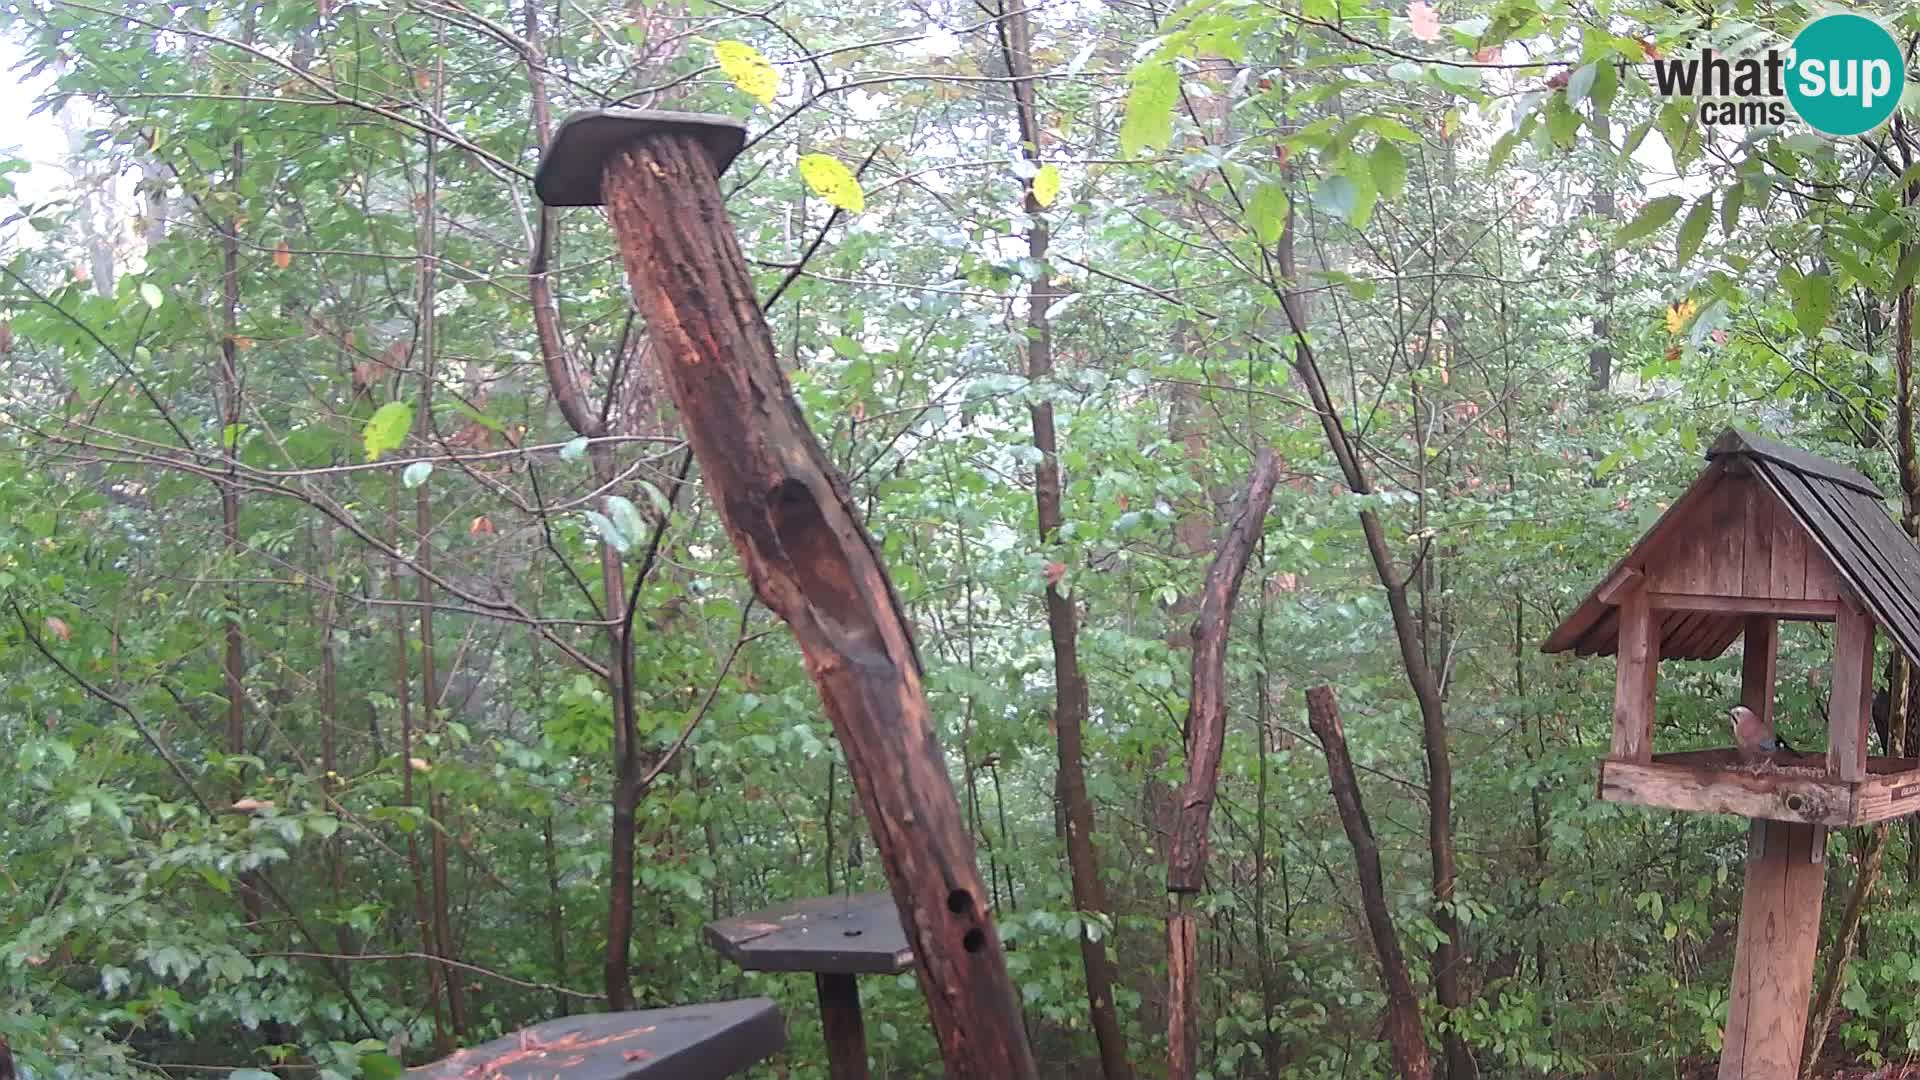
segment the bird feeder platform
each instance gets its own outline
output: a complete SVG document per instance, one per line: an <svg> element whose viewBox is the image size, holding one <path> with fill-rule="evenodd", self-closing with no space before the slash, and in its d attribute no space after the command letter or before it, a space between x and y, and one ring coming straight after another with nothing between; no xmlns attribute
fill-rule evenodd
<svg viewBox="0 0 1920 1080"><path fill-rule="evenodd" d="M707 924L706 935L711 945L746 971L811 972L815 977L831 1080L868 1080L867 1047L856 976L898 974L912 967L914 957L892 895L879 892L804 900Z"/></svg>
<svg viewBox="0 0 1920 1080"><path fill-rule="evenodd" d="M1598 795L1604 801L1704 813L1732 814L1750 818L1836 827L1860 826L1903 817L1920 810L1920 758L1868 758L1866 778L1857 781L1844 780L1826 773L1825 755L1779 752L1767 763L1752 765L1742 763L1736 750L1732 747L1654 754L1646 763L1607 758L1601 762Z"/></svg>
<svg viewBox="0 0 1920 1080"><path fill-rule="evenodd" d="M575 1016L548 1021L482 1045L459 1051L436 1063L406 1071L404 1080L454 1080L483 1076L493 1080L711 1080L737 1076L785 1047L785 1031L778 1009L769 998L752 998L682 1007Z"/></svg>

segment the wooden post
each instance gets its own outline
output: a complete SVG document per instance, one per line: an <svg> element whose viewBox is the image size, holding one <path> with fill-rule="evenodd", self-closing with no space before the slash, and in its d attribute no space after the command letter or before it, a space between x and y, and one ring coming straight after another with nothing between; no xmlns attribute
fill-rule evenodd
<svg viewBox="0 0 1920 1080"><path fill-rule="evenodd" d="M1872 708L1875 626L1871 618L1849 601L1842 601L1836 622L1832 668L1827 761L1827 773L1844 781L1859 781L1865 779L1867 757L1866 734Z"/></svg>
<svg viewBox="0 0 1920 1080"><path fill-rule="evenodd" d="M1808 824L1755 820L1751 824L1745 890L1740 918L1728 1017L1719 1072L1719 1080L1797 1080L1809 1003L1822 902L1825 863L1816 858L1815 844L1824 842L1824 830Z"/></svg>
<svg viewBox="0 0 1920 1080"><path fill-rule="evenodd" d="M1614 759L1643 763L1650 762L1655 692L1660 651L1659 630L1642 578L1629 584L1620 600L1615 709L1611 755Z"/></svg>
<svg viewBox="0 0 1920 1080"><path fill-rule="evenodd" d="M830 1080L869 1080L867 1045L856 977L850 974L832 973L816 973L816 989L821 1012Z"/></svg>
<svg viewBox="0 0 1920 1080"><path fill-rule="evenodd" d="M1774 727L1773 693L1776 675L1778 647L1778 622L1772 617L1754 615L1746 618L1744 631L1741 703L1760 717L1770 734Z"/></svg>
<svg viewBox="0 0 1920 1080"><path fill-rule="evenodd" d="M1037 1076L972 844L938 744L909 623L845 484L805 422L781 367L717 182L718 171L740 145L741 128L724 118L611 111L571 117L556 135L535 184L550 203L604 201L656 359L701 470L702 480L761 600L790 626L839 739L894 897L949 1075L1024 1080Z"/></svg>

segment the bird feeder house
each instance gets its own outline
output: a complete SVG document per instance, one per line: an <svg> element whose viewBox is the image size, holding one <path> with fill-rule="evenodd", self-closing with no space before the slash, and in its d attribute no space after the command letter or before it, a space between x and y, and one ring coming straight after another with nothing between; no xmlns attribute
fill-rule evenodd
<svg viewBox="0 0 1920 1080"><path fill-rule="evenodd" d="M1825 828L1885 821L1920 811L1920 759L1869 756L1868 730L1873 714L1876 631L1883 631L1910 660L1920 661L1920 550L1890 518L1879 490L1858 471L1731 428L1711 446L1706 470L1543 644L1544 651L1618 657L1611 746L1600 766L1599 797L1606 801L1685 811L1741 815L1753 820L1720 1077L1790 1078L1797 1077L1823 896ZM1736 747L1654 753L1657 672L1662 659L1714 659L1742 641L1742 704L1772 733L1779 621L1832 622L1833 651L1825 753L1778 752L1759 762L1744 760Z"/></svg>
<svg viewBox="0 0 1920 1080"><path fill-rule="evenodd" d="M1606 801L1826 826L1857 826L1920 811L1920 760L1868 757L1876 630L1883 630L1909 658L1920 657L1920 551L1889 517L1878 488L1858 472L1799 450L1730 429L1710 448L1708 468L1544 644L1544 652L1618 656L1611 748L1600 769L1599 796ZM1742 703L1772 729L1778 624L1782 619L1834 623L1827 743L1824 755L1781 753L1766 768L1743 767L1734 748L1654 753L1658 663L1666 659L1713 659L1742 640Z"/></svg>

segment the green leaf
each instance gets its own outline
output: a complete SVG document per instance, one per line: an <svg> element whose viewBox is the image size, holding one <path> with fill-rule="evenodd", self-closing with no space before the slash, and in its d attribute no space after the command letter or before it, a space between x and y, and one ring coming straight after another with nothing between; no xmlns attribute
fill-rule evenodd
<svg viewBox="0 0 1920 1080"><path fill-rule="evenodd" d="M1589 63L1574 71L1569 78L1565 90L1566 99L1569 105L1576 105L1587 98L1597 79L1601 65L1597 63Z"/></svg>
<svg viewBox="0 0 1920 1080"><path fill-rule="evenodd" d="M1890 291L1896 294L1902 292L1914 282L1916 271L1920 271L1920 244L1916 244L1905 253L1897 267Z"/></svg>
<svg viewBox="0 0 1920 1080"><path fill-rule="evenodd" d="M1745 202L1746 191L1744 182L1737 180L1728 188L1721 205L1720 218L1723 236L1731 238L1737 225L1740 212Z"/></svg>
<svg viewBox="0 0 1920 1080"><path fill-rule="evenodd" d="M1369 168L1377 190L1388 199L1398 199L1405 189L1408 173L1408 163L1399 148L1392 142L1382 139L1375 147L1369 159Z"/></svg>
<svg viewBox="0 0 1920 1080"><path fill-rule="evenodd" d="M1714 208L1712 192L1708 192L1698 200L1683 221L1678 232L1675 269L1684 268L1698 252L1712 221Z"/></svg>
<svg viewBox="0 0 1920 1080"><path fill-rule="evenodd" d="M579 436L567 442L561 449L560 456L563 460L571 462L581 459L587 451L589 444L588 436Z"/></svg>
<svg viewBox="0 0 1920 1080"><path fill-rule="evenodd" d="M1382 116L1365 116L1358 121L1360 129L1371 132L1384 139L1411 143L1419 141L1419 136L1403 122L1394 118Z"/></svg>
<svg viewBox="0 0 1920 1080"><path fill-rule="evenodd" d="M413 408L409 403L395 401L384 404L374 413L363 429L363 439L368 461L377 460L384 453L397 449L404 443L413 418Z"/></svg>
<svg viewBox="0 0 1920 1080"><path fill-rule="evenodd" d="M362 1080L399 1080L403 1075L404 1069L401 1063L386 1053L377 1052L359 1057L358 1064Z"/></svg>
<svg viewBox="0 0 1920 1080"><path fill-rule="evenodd" d="M1120 131L1121 152L1124 157L1133 157L1149 147L1165 148L1171 140L1173 113L1179 90L1178 73L1168 61L1154 60L1138 65L1129 75L1130 88L1127 97L1125 115Z"/></svg>
<svg viewBox="0 0 1920 1080"><path fill-rule="evenodd" d="M631 547L631 542L611 520L596 511L588 510L584 512L603 542L614 548L617 552L623 555L627 554Z"/></svg>
<svg viewBox="0 0 1920 1080"><path fill-rule="evenodd" d="M1335 175L1323 179L1313 192L1314 203L1327 213L1342 218L1350 218L1357 206L1359 194L1357 186L1352 179L1342 175Z"/></svg>
<svg viewBox="0 0 1920 1080"><path fill-rule="evenodd" d="M1815 338L1825 326L1833 304L1831 280L1827 275L1803 276L1794 267L1786 267L1779 277L1790 296L1792 312L1797 328L1803 337Z"/></svg>
<svg viewBox="0 0 1920 1080"><path fill-rule="evenodd" d="M139 287L139 294L149 308L154 309L161 307L164 301L164 295L158 287L149 282L143 282Z"/></svg>
<svg viewBox="0 0 1920 1080"><path fill-rule="evenodd" d="M754 47L736 40L723 40L715 44L712 51L717 64L737 88L766 105L771 105L777 96L780 80L778 70Z"/></svg>
<svg viewBox="0 0 1920 1080"><path fill-rule="evenodd" d="M1247 221L1262 245L1270 245L1278 241L1284 229L1291 201L1278 183L1263 183L1254 189L1247 203L1246 210Z"/></svg>
<svg viewBox="0 0 1920 1080"><path fill-rule="evenodd" d="M409 489L417 488L426 481L433 471L434 467L433 462L424 460L410 463L402 473L402 480L403 486Z"/></svg>
<svg viewBox="0 0 1920 1080"><path fill-rule="evenodd" d="M627 546L621 548L623 553L646 534L648 530L647 524L633 503L622 496L610 495L605 500L611 520L627 540Z"/></svg>
<svg viewBox="0 0 1920 1080"><path fill-rule="evenodd" d="M655 485L645 480L637 480L636 484L649 501L650 505L662 520L671 516L672 508L664 493Z"/></svg>
<svg viewBox="0 0 1920 1080"><path fill-rule="evenodd" d="M802 156L798 161L798 168L808 187L835 207L850 213L858 213L864 209L864 194L856 177L845 164L830 155L815 153Z"/></svg>
<svg viewBox="0 0 1920 1080"><path fill-rule="evenodd" d="M1655 199L1646 204L1632 220L1616 232L1611 245L1616 248L1650 235L1670 220L1678 211L1684 200L1680 196L1670 195Z"/></svg>

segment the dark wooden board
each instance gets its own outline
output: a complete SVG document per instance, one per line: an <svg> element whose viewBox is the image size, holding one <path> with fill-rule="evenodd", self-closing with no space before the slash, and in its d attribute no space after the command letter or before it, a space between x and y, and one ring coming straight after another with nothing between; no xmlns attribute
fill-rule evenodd
<svg viewBox="0 0 1920 1080"><path fill-rule="evenodd" d="M548 1021L482 1045L460 1051L436 1063L406 1071L407 1080L717 1080L736 1075L781 1051L785 1045L784 1025L774 1002L763 997L681 1007L579 1016Z"/></svg>
<svg viewBox="0 0 1920 1080"><path fill-rule="evenodd" d="M904 934L892 895L876 892L796 901L776 907L709 923L704 930L710 944L745 970L837 974L895 974L911 968L914 954Z"/></svg>

